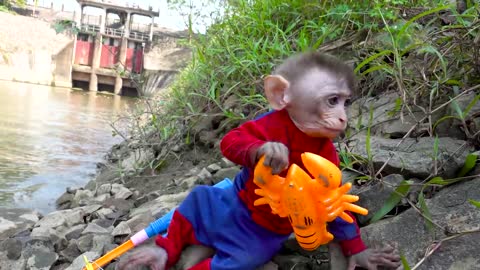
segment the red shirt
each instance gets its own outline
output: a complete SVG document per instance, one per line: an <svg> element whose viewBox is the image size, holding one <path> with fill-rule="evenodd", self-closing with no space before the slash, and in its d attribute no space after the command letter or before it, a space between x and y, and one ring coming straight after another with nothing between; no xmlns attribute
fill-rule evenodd
<svg viewBox="0 0 480 270"><path fill-rule="evenodd" d="M243 166L243 170L235 179L235 183L239 196L249 209L253 220L258 224L272 231L282 234L289 234L293 232L291 225L287 218L282 218L277 215L272 213L269 205L254 206L254 201L261 197L253 191L259 187L253 181L253 171L255 164L251 164L250 157L252 153L256 153L257 149L262 146L265 142L282 142L289 150L289 164L295 163L307 172L301 161L301 154L305 152L309 152L320 155L339 166L339 158L332 141L326 138L317 138L311 137L300 131L291 120L286 110L281 110L268 113L260 118L254 120L248 121L227 133L221 142L220 147L224 156L233 162ZM347 253L355 253L364 249L364 245L356 243L358 247L351 247ZM285 176L286 170L280 175Z"/></svg>

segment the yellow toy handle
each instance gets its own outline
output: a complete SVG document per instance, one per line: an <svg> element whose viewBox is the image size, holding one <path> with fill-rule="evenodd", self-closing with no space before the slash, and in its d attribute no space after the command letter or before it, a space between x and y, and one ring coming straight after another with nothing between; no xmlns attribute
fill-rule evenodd
<svg viewBox="0 0 480 270"><path fill-rule="evenodd" d="M339 217L352 224L353 220L345 211L349 211L364 215L368 215L368 210L352 203L358 201L358 196L345 194L351 189L351 183L341 184L341 171L336 165L321 156L310 153L302 153L301 158L310 175L297 165L293 164L289 167L286 178L271 174L271 168L264 165L264 156L259 159L254 171L254 181L259 188L254 192L262 197L255 201L253 205L269 204L273 213L283 217L288 217L300 246L307 250L313 250L333 239L333 235L327 231L327 223Z"/></svg>

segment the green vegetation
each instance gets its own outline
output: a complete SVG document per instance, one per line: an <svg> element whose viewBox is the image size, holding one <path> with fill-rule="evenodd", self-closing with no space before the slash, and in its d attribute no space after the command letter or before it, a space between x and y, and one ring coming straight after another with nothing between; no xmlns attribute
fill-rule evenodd
<svg viewBox="0 0 480 270"><path fill-rule="evenodd" d="M21 7L25 5L26 4L26 0L0 0L0 12L9 12L9 11L13 5L21 6Z"/></svg>
<svg viewBox="0 0 480 270"><path fill-rule="evenodd" d="M480 53L480 3L473 1L458 1L457 6L446 0L405 1L401 0L352 1L334 1L280 0L257 1L237 0L227 2L223 18L215 17L216 23L210 27L205 35L195 35L188 43L193 51L193 59L158 102L148 101L148 110L139 112L146 125L133 125L140 138L153 132L164 141L182 140L188 144L197 144L197 124L207 117L217 117L214 135L219 139L226 130L269 109L263 94L262 76L267 75L278 62L296 52L317 50L334 54L352 63L358 76L358 97L375 96L389 90L397 91L401 96L395 102L395 109L387 113L391 117L404 117L420 111L424 116L416 122L403 138L408 137L417 126L422 126L422 136L431 136L437 138L438 127L445 121L454 121L463 127L467 140L480 142L478 128L471 124L471 110L480 98L479 94L463 109L456 100L480 87L480 65L478 61ZM369 121L351 126L346 137L361 131L367 131L367 158L358 157L343 149L340 153L343 168L360 173L359 180L375 180L379 177L387 162L379 169L374 168L370 141L373 113L373 107L370 112ZM418 197L418 208L427 221L427 226L432 227L423 192L427 187L445 186L464 179L477 161L477 154L469 156L457 178L445 180L436 176L439 151L438 138L434 140L432 159L435 165L432 175L423 180L424 185ZM373 221L379 220L394 209L409 191L413 181L407 180L395 190L383 208L374 215ZM194 13L190 4L187 14L190 18ZM452 114L439 118L446 111ZM191 18L187 24L192 32ZM187 1L169 1L178 4Z"/></svg>
<svg viewBox="0 0 480 270"><path fill-rule="evenodd" d="M168 102L164 103L161 116L153 119L162 122L154 125L170 131L161 133L168 136L180 132L187 135L196 121L207 114L223 115L227 120L221 123L238 123L268 109L263 95L261 76L268 74L277 62L297 51L318 50L333 53L354 62L359 79L359 95L375 95L388 89L397 89L402 92L402 100L398 100L398 110L392 114L402 114L410 112L413 106L421 108L428 116L434 111L436 105L455 96L454 87L465 89L479 81L472 55L476 55L474 40L479 31L478 4L470 6L460 15L454 6L448 6L442 1L331 1L322 3L296 0L284 1L275 0L263 1L240 1L231 1L222 20L210 27L205 35L197 35L191 44L194 53L192 62L179 76L171 89ZM183 124L186 118L187 129L176 129L179 119ZM428 132L434 135L434 122ZM360 124L355 130L366 128ZM443 22L448 19L454 22L447 24Z"/></svg>

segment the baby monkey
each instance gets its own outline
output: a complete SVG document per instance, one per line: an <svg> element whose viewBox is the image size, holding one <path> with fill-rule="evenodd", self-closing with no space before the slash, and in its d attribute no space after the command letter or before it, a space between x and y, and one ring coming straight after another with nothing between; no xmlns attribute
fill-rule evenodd
<svg viewBox="0 0 480 270"><path fill-rule="evenodd" d="M260 197L254 192L258 187L253 181L254 167L261 156L265 156L264 164L271 167L273 173L284 177L289 166L294 163L306 171L301 160L301 153L310 152L322 156L339 166L340 161L332 140L343 132L347 125L346 107L350 100L355 82L353 69L335 57L317 52L308 52L291 56L275 69L273 73L264 78L265 95L273 110L253 120L248 121L227 133L222 140L220 146L223 155L233 162L242 166L242 170L236 175L233 187L225 189L202 185L196 186L175 211L166 237L158 236L155 241L156 247L140 247L117 264L117 270L136 269L137 266L144 265L156 270L169 269L177 263L184 248L193 245L200 248L188 256L186 269L193 270L211 269L216 270L253 270L269 262L281 248L283 243L293 231L288 218L282 218L272 213L269 205L254 206L254 202ZM395 248L367 248L361 238L359 229L356 223L348 223L338 218L328 224L328 229L334 236L348 260L348 269L352 270L357 266L373 270L380 266L396 269L400 266L400 258ZM354 220L354 216L348 213Z"/></svg>

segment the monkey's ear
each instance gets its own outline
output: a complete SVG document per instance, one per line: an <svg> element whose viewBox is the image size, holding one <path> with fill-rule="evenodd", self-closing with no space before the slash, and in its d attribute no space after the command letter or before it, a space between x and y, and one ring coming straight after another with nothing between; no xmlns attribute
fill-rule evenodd
<svg viewBox="0 0 480 270"><path fill-rule="evenodd" d="M276 110L280 110L286 107L290 100L290 96L289 89L290 83L286 79L279 75L269 75L265 77L264 82L265 95L271 107Z"/></svg>

